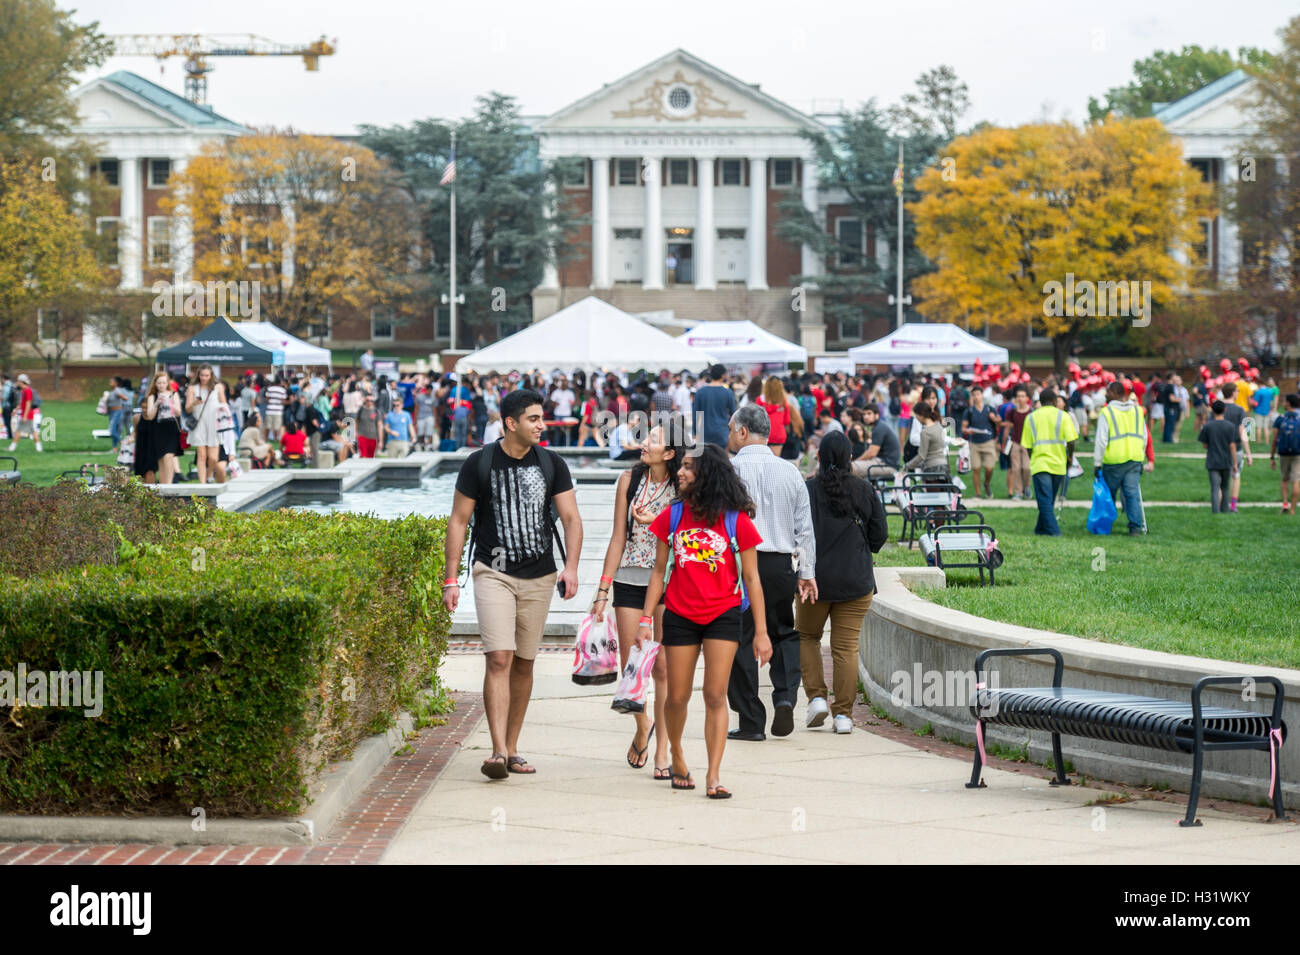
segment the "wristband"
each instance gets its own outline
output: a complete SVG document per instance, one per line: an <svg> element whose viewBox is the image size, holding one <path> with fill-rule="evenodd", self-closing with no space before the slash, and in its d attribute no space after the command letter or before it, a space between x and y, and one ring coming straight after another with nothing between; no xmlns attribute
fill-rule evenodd
<svg viewBox="0 0 1300 955"><path fill-rule="evenodd" d="M460 584L456 581L449 581L451 582L444 583L442 589L444 590L450 587L457 587L459 590Z"/></svg>
<svg viewBox="0 0 1300 955"><path fill-rule="evenodd" d="M612 582L613 578L610 576L602 575L600 579L600 584L607 584Z"/></svg>
<svg viewBox="0 0 1300 955"><path fill-rule="evenodd" d="M638 629L645 628L652 628L652 622L646 620L642 620L638 625Z"/></svg>

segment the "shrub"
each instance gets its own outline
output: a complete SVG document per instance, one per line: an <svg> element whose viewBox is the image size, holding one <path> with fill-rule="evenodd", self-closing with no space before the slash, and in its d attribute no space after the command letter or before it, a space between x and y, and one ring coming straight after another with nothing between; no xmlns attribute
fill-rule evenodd
<svg viewBox="0 0 1300 955"><path fill-rule="evenodd" d="M208 815L287 815L303 809L312 778L330 760L348 756L359 740L391 724L396 709L414 706L416 691L434 680L450 622L439 600L443 522L416 517L388 521L372 517L283 511L249 515L218 512L182 524L113 566L86 566L23 582L9 581L0 594L0 669L25 662L29 670L103 671L103 713L92 719L73 709L0 709L0 811L183 813L201 805Z"/></svg>

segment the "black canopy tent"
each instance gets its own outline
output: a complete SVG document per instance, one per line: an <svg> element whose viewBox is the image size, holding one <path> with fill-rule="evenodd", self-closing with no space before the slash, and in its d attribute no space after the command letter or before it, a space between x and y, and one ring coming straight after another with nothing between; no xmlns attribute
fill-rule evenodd
<svg viewBox="0 0 1300 955"><path fill-rule="evenodd" d="M160 364L199 363L263 366L283 365L285 353L262 346L246 340L226 318L218 317L208 326L189 339L159 351L155 361Z"/></svg>

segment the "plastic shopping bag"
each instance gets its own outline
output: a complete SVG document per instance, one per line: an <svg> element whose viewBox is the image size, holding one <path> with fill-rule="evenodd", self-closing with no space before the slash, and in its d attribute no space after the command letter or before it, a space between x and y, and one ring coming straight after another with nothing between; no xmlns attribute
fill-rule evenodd
<svg viewBox="0 0 1300 955"><path fill-rule="evenodd" d="M611 707L616 711L624 713L644 713L646 696L655 662L660 649L660 644L652 640L645 640L640 647L634 645L631 650Z"/></svg>
<svg viewBox="0 0 1300 955"><path fill-rule="evenodd" d="M971 458L969 442L963 441L958 451L957 466L957 474L965 474L971 472Z"/></svg>
<svg viewBox="0 0 1300 955"><path fill-rule="evenodd" d="M598 622L594 614L589 614L581 621L575 643L575 654L572 677L573 683L581 685L599 685L613 682L618 678L619 666L617 635L613 614L606 614L604 621Z"/></svg>
<svg viewBox="0 0 1300 955"><path fill-rule="evenodd" d="M1108 486L1102 477L1098 476L1094 481L1093 488L1093 499L1086 525L1089 533L1103 535L1109 535L1113 523L1117 517L1117 510L1112 496Z"/></svg>

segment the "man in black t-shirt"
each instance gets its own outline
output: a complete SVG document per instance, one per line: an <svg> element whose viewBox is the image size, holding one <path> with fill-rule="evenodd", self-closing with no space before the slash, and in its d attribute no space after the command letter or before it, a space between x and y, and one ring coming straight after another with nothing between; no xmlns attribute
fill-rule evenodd
<svg viewBox="0 0 1300 955"><path fill-rule="evenodd" d="M544 428L543 396L529 389L507 394L499 406L505 435L501 440L471 454L461 466L446 535L444 603L450 613L457 609L460 591L457 575L470 518L474 517L473 567L475 613L485 653L484 703L494 752L480 768L491 779L505 778L508 773L531 774L536 770L518 753L517 746L532 688L534 665L558 577L552 547L555 528L551 512L552 503L563 524L565 565L558 578L563 599L572 599L577 593L577 566L582 544L582 528L571 477L562 457L539 445Z"/></svg>
<svg viewBox="0 0 1300 955"><path fill-rule="evenodd" d="M864 422L870 431L869 446L852 464L853 472L856 476L866 478L869 472L872 477L891 477L901 467L901 448L896 432L888 425L880 420L877 406L873 403L867 404L862 413Z"/></svg>

